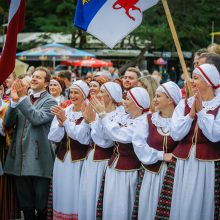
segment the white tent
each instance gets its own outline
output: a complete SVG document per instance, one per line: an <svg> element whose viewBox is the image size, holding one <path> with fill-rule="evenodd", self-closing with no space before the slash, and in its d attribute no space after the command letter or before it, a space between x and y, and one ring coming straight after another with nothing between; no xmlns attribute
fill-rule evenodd
<svg viewBox="0 0 220 220"><path fill-rule="evenodd" d="M27 70L29 65L21 61L16 59L15 68L14 70L17 76L21 75L26 73Z"/></svg>

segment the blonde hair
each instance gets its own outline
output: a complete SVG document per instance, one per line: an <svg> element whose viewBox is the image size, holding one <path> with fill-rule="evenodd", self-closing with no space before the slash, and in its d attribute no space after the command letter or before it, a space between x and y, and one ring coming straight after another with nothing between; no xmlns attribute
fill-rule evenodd
<svg viewBox="0 0 220 220"><path fill-rule="evenodd" d="M220 55L220 45L214 43L214 44L209 45L207 49L208 49L208 52L212 52Z"/></svg>
<svg viewBox="0 0 220 220"><path fill-rule="evenodd" d="M141 77L141 73L138 68L133 67L129 67L126 71L125 74L128 70L130 72L134 72L137 76L137 78Z"/></svg>
<svg viewBox="0 0 220 220"><path fill-rule="evenodd" d="M153 102L153 98L155 97L156 90L159 86L159 84L157 80L153 77L150 75L146 76L144 76L139 78L138 81L139 82L141 83L142 87L146 89L149 94L150 98L150 109L153 113L155 111Z"/></svg>

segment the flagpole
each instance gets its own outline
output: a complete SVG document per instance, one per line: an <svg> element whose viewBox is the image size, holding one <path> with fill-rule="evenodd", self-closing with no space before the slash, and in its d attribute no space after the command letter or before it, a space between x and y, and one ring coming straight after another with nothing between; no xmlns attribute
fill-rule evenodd
<svg viewBox="0 0 220 220"><path fill-rule="evenodd" d="M192 89L190 81L189 73L188 73L186 65L181 48L179 41L174 24L172 18L169 8L168 3L167 5L167 0L162 0L163 5L166 15L169 25L173 38L177 51L180 61L181 65L185 78L187 85L188 90L189 92L189 96L192 96Z"/></svg>

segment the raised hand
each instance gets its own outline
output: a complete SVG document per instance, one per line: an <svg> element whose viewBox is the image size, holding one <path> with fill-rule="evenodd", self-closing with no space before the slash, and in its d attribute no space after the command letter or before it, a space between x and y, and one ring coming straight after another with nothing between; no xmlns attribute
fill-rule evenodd
<svg viewBox="0 0 220 220"><path fill-rule="evenodd" d="M195 108L196 112L200 112L203 108L202 103L202 98L200 93L199 90L196 90L195 95Z"/></svg>
<svg viewBox="0 0 220 220"><path fill-rule="evenodd" d="M194 102L189 113L189 116L192 118L194 118L196 114L195 104L195 100Z"/></svg>
<svg viewBox="0 0 220 220"><path fill-rule="evenodd" d="M92 107L91 103L90 105L89 103L88 110L88 118L90 123L94 121L95 121L96 115L96 113Z"/></svg>
<svg viewBox="0 0 220 220"><path fill-rule="evenodd" d="M53 114L56 115L58 120L61 125L63 125L63 124L66 120L67 118L65 114L65 112L62 107L58 106L54 106L50 109Z"/></svg>
<svg viewBox="0 0 220 220"><path fill-rule="evenodd" d="M105 112L106 108L105 110L105 105L103 101L104 100L99 100L95 97L90 101L92 102L90 102L92 107L98 114L101 113Z"/></svg>
<svg viewBox="0 0 220 220"><path fill-rule="evenodd" d="M18 79L14 82L13 86L16 91L19 98L20 98L27 95L27 88L26 87L20 79Z"/></svg>
<svg viewBox="0 0 220 220"><path fill-rule="evenodd" d="M85 123L89 124L90 123L88 115L88 105L85 104L87 103L83 103L81 107L81 111L84 119L85 121Z"/></svg>
<svg viewBox="0 0 220 220"><path fill-rule="evenodd" d="M14 83L11 88L10 96L11 96L13 102L18 102L19 98L19 97L16 90L14 86Z"/></svg>

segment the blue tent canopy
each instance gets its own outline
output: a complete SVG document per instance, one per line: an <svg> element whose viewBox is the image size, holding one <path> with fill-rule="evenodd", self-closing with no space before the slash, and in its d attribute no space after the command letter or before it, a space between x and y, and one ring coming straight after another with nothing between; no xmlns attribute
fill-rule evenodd
<svg viewBox="0 0 220 220"><path fill-rule="evenodd" d="M21 52L16 54L17 58L21 60L38 61L55 61L72 60L86 58L91 57L95 57L95 55L84 51L66 46L67 45L52 43L54 44L48 44L35 48L25 51Z"/></svg>

